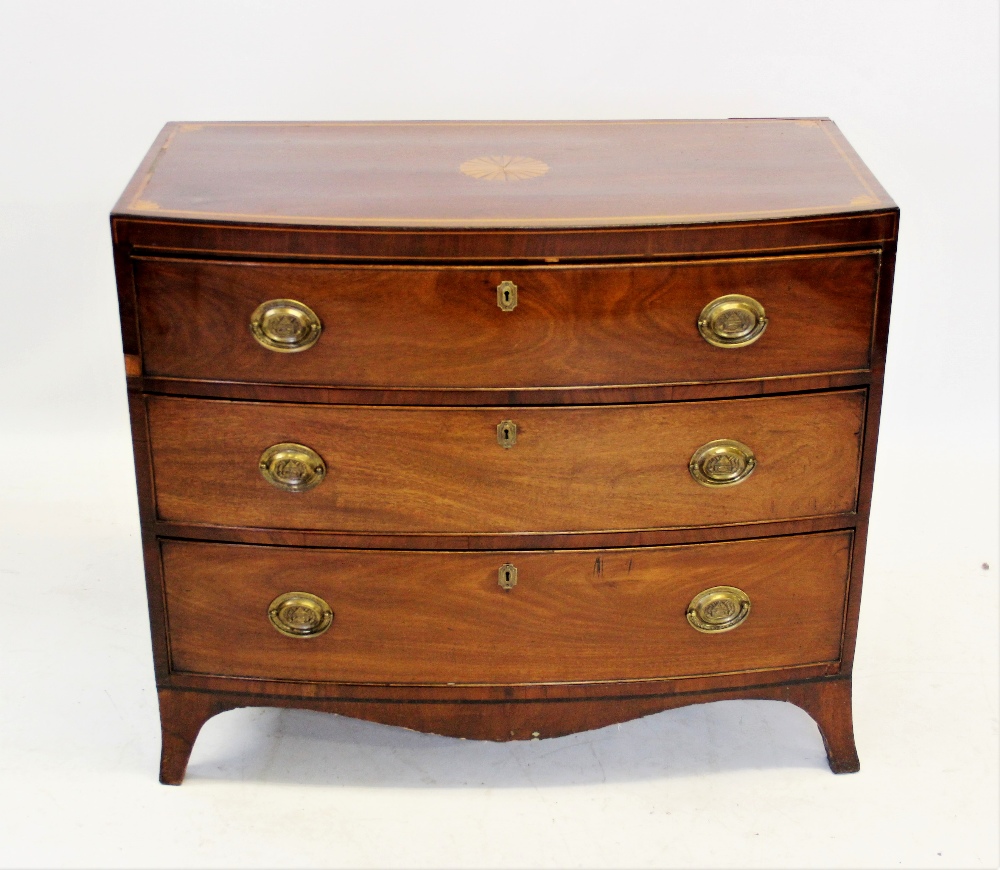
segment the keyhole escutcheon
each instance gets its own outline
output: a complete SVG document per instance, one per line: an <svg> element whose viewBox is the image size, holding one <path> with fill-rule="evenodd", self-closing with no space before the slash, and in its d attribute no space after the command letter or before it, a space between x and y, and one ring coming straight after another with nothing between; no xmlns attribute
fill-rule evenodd
<svg viewBox="0 0 1000 870"><path fill-rule="evenodd" d="M497 288L497 303L499 308L503 311L508 312L514 310L517 305L517 285L510 281L502 281Z"/></svg>
<svg viewBox="0 0 1000 870"><path fill-rule="evenodd" d="M516 567L509 563L506 563L498 569L498 585L505 590L509 590L515 587L517 582L517 576L518 572Z"/></svg>
<svg viewBox="0 0 1000 870"><path fill-rule="evenodd" d="M510 449L516 444L517 438L517 426L513 421L505 420L498 424L497 429L497 441L500 446L505 449Z"/></svg>

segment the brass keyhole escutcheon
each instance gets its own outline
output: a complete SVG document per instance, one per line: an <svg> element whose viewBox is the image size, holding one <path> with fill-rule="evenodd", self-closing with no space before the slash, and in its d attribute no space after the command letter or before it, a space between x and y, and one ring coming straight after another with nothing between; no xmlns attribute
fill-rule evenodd
<svg viewBox="0 0 1000 870"><path fill-rule="evenodd" d="M498 585L505 590L513 589L517 583L517 576L518 572L516 567L509 563L506 563L498 569Z"/></svg>
<svg viewBox="0 0 1000 870"><path fill-rule="evenodd" d="M704 633L717 633L731 630L742 624L749 614L752 605L747 594L737 587L725 586L716 586L703 591L694 597L688 607L686 614L689 624L698 631Z"/></svg>
<svg viewBox="0 0 1000 870"><path fill-rule="evenodd" d="M259 461L260 472L266 481L277 488L290 492L304 492L317 486L325 479L326 469L324 461L314 450L302 444L286 442L273 445L263 452Z"/></svg>
<svg viewBox="0 0 1000 870"><path fill-rule="evenodd" d="M296 638L305 638L316 637L326 632L332 624L334 614L326 601L318 596L304 592L287 592L275 598L268 607L268 617L273 627L283 635Z"/></svg>
<svg viewBox="0 0 1000 870"><path fill-rule="evenodd" d="M499 308L503 311L512 311L517 305L517 285L510 281L502 281L497 288L497 303Z"/></svg>
<svg viewBox="0 0 1000 870"><path fill-rule="evenodd" d="M748 296L737 294L730 294L716 299L706 305L699 316L697 323L699 331L704 340L716 347L728 348L743 347L756 342L765 331L768 321L763 306L756 300Z"/></svg>
<svg viewBox="0 0 1000 870"><path fill-rule="evenodd" d="M741 483L751 475L757 464L756 459L751 448L741 442L729 439L720 439L706 443L695 452L689 463L689 471L694 480L705 486L714 487L730 486Z"/></svg>
<svg viewBox="0 0 1000 870"><path fill-rule="evenodd" d="M510 449L517 443L517 426L513 421L505 420L498 424L497 429L497 441L500 446L505 449Z"/></svg>
<svg viewBox="0 0 1000 870"><path fill-rule="evenodd" d="M276 352L291 353L303 351L313 346L318 340L322 331L322 325L317 315L305 304L289 299L274 299L261 304L252 314L249 326L254 337L263 347Z"/></svg>

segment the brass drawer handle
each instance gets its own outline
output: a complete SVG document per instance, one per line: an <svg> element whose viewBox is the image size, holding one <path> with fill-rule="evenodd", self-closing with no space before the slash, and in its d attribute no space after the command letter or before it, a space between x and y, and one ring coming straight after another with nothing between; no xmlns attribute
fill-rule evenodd
<svg viewBox="0 0 1000 870"><path fill-rule="evenodd" d="M517 583L518 569L510 563L506 563L498 568L498 585L505 590L513 589Z"/></svg>
<svg viewBox="0 0 1000 870"><path fill-rule="evenodd" d="M741 442L729 439L720 439L706 443L695 452L689 463L690 475L700 484L711 487L731 486L741 483L751 475L756 466L756 459L751 448Z"/></svg>
<svg viewBox="0 0 1000 870"><path fill-rule="evenodd" d="M514 310L517 305L517 293L518 289L516 284L510 281L502 281L497 288L497 305L503 311L508 312Z"/></svg>
<svg viewBox="0 0 1000 870"><path fill-rule="evenodd" d="M705 633L717 633L731 630L742 624L749 614L751 607L750 600L746 593L738 588L729 586L716 586L703 591L694 597L688 607L686 614L688 622L695 630Z"/></svg>
<svg viewBox="0 0 1000 870"><path fill-rule="evenodd" d="M761 337L765 330L768 322L763 306L756 300L751 297L737 294L730 294L716 299L706 305L699 316L697 324L700 334L708 343L718 347L727 348L742 347L751 344Z"/></svg>
<svg viewBox="0 0 1000 870"><path fill-rule="evenodd" d="M263 303L253 312L250 322L251 331L254 337L263 347L276 352L291 353L303 351L313 346L318 340L322 331L322 324L317 315L305 304L289 299L275 299Z"/></svg>
<svg viewBox="0 0 1000 870"><path fill-rule="evenodd" d="M280 489L291 492L303 492L313 488L322 482L326 473L326 467L322 458L314 451L305 445L285 442L273 445L263 452L259 461L260 472L267 482Z"/></svg>
<svg viewBox="0 0 1000 870"><path fill-rule="evenodd" d="M287 592L275 598L268 607L268 617L273 627L283 635L296 638L305 638L316 637L326 632L331 626L334 616L333 612L325 600L315 595L304 592Z"/></svg>

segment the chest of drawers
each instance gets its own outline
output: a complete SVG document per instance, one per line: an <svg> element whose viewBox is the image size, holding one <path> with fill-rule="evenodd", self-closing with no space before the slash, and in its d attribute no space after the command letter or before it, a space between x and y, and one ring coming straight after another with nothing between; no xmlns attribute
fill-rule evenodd
<svg viewBox="0 0 1000 870"><path fill-rule="evenodd" d="M446 735L495 740L546 738L612 724L681 705L741 697L789 701L815 718L834 772L858 770L851 716L851 681L885 357L898 210L830 120L796 119L699 122L167 124L113 211L112 226L163 744L161 782L179 784L198 730L214 714L241 706L302 706Z"/></svg>

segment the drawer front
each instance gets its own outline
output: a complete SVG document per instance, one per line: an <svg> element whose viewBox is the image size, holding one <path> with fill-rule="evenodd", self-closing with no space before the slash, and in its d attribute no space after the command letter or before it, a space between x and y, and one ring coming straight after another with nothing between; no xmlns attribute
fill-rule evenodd
<svg viewBox="0 0 1000 870"><path fill-rule="evenodd" d="M362 267L144 259L134 261L145 374L186 379L371 388L476 389L673 384L863 370L868 369L879 255L862 253L621 266L472 268ZM249 324L259 306L276 298L302 302L320 321L323 330L308 349L288 354L267 348L254 337ZM763 306L767 326L755 342L739 347L715 347L699 333L698 316L714 300L729 293L750 296ZM506 280L517 286L516 307L506 312L498 306L498 286Z"/></svg>
<svg viewBox="0 0 1000 870"><path fill-rule="evenodd" d="M156 397L147 399L158 514L161 520L215 525L379 533L516 533L578 531L620 531L748 523L847 513L855 509L865 395L862 389L800 396L625 406L477 409L270 404ZM751 450L757 464L747 478L729 486L706 486L696 481L688 466L699 447L722 438L738 442ZM308 491L284 491L266 480L260 465L270 447L289 442L313 450L326 466L325 478Z"/></svg>
<svg viewBox="0 0 1000 870"><path fill-rule="evenodd" d="M162 544L172 667L175 671L262 679L394 683L515 683L649 679L795 666L839 659L852 533L844 532L699 545L596 551L487 553L324 550L166 541ZM741 589L751 604L745 620L728 631L705 633L693 629L686 616L690 603L704 590L722 585ZM329 629L317 636L289 637L275 629L268 616L273 601L287 592L306 592L323 600L334 614ZM517 568L517 584L507 591L498 585L498 569L507 563Z"/></svg>

